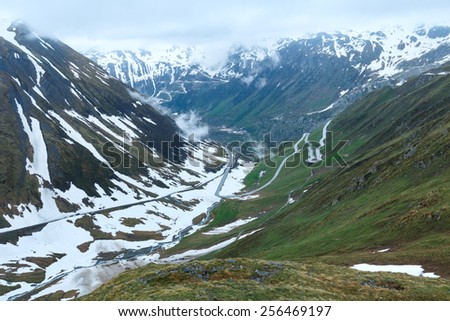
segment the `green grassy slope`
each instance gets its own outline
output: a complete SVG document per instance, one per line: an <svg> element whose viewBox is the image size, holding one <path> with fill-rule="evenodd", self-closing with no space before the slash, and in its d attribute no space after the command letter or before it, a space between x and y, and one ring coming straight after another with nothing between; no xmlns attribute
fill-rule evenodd
<svg viewBox="0 0 450 321"><path fill-rule="evenodd" d="M160 266L152 264L123 274L98 289L93 293L82 298L82 300L132 300L136 301L151 300L313 300L450 300L450 281L411 277L399 274L373 273L364 273L345 268L318 263L279 262L243 259L228 259Z"/></svg>
<svg viewBox="0 0 450 321"><path fill-rule="evenodd" d="M349 264L365 261L376 263L409 263L422 264L449 277L450 255L450 219L449 208L450 193L449 189L450 173L448 165L450 141L449 129L450 125L450 78L445 76L422 76L397 89L385 89L368 97L351 107L335 119L330 127L335 133L336 138L351 140L347 148L349 167L331 169L315 177L318 181L299 202L275 215L261 226L263 230L235 244L218 254L217 257L242 256L275 259L294 259L299 260L313 257L330 263ZM372 254L373 250L391 247L391 252Z"/></svg>

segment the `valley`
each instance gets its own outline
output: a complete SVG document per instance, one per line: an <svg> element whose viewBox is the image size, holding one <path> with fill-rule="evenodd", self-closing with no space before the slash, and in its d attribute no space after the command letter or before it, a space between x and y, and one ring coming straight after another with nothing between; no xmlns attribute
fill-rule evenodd
<svg viewBox="0 0 450 321"><path fill-rule="evenodd" d="M157 48L152 51L133 51L87 52L87 56L96 62L113 76L134 87L150 97L151 101L166 107L177 113L184 113L190 110L199 113L210 128L210 137L225 142L252 138L258 140L269 131L276 141L299 139L303 133L312 131L321 126L348 106L372 91L387 86L398 86L410 78L438 66L450 60L450 30L445 26L420 26L415 28L398 27L381 29L376 31L346 30L340 32L308 34L298 38L268 39L262 44L232 47L222 63L211 66L202 48L193 46Z"/></svg>
<svg viewBox="0 0 450 321"><path fill-rule="evenodd" d="M407 271L408 265L421 264L423 276L440 277L445 288L448 284L449 249L448 228L448 170L445 170L449 151L449 117L447 100L449 79L445 77L448 66L440 70L411 79L409 84L396 88L387 88L369 96L335 118L329 125L337 137L349 141L342 152L350 164L346 167L328 168L324 167L268 168L262 161L245 180L248 190L257 190L258 198L227 200L214 210L212 222L161 254L160 259L165 262L182 262L187 259L201 258L197 265L215 264L213 269L205 268L211 276L218 270L228 271L254 263L258 272L265 263L250 260L243 263L235 258L272 260L270 264L284 264L284 260L314 264L323 264L327 267L340 266L356 267L363 262L373 264L371 270L377 270ZM199 282L197 294L208 288L209 299L229 298L228 287L212 276L210 280ZM123 290L133 282L128 279L134 272L128 272L86 298L90 300L100 298L110 286ZM255 294L251 298L280 299L301 299L309 290L301 288L292 291L287 297L281 293L271 295ZM366 281L357 281L359 277L372 278L371 274L354 273L348 280L363 286L361 293L369 294ZM141 290L142 298L166 298L166 291L156 292ZM389 113L391 117L382 117L368 127L363 119L370 120L374 113ZM231 276L231 287L244 286L245 276ZM373 273L378 277L393 278L398 282L402 276L398 274ZM197 284L196 275L180 273L179 278L187 277L186 282ZM364 134L358 134L358 126L351 120L357 117ZM151 270L164 271L159 266L148 266L143 275ZM330 273L325 279L342 278L341 274ZM321 129L314 132L311 136L320 140ZM399 288L380 294L384 298L392 291L399 294ZM268 182L273 183L265 189L258 190L258 185L263 186ZM108 298L125 298L117 292ZM258 291L250 281L248 291ZM353 110L365 110L365 116ZM166 284L174 284L169 280L160 280ZM287 158L280 157L278 162L285 162ZM401 297L406 298L407 294L401 290ZM440 299L448 300L448 293ZM431 287L432 281L423 280ZM427 117L415 117L424 114L425 109ZM413 300L420 300L420 296L414 296ZM241 225L231 222L248 222ZM214 232L224 226L222 232ZM397 122L404 125L400 130ZM431 293L425 296L432 299Z"/></svg>
<svg viewBox="0 0 450 321"><path fill-rule="evenodd" d="M450 122L450 27L421 27L411 30L399 28L373 32L318 33L295 39L278 39L263 46L233 48L221 65L208 66L202 50L194 47L174 47L153 51L88 51L85 57L55 38L39 36L21 21L11 24L8 35L0 39L0 124L0 281L0 300L323 300L448 300L450 296L449 182Z"/></svg>

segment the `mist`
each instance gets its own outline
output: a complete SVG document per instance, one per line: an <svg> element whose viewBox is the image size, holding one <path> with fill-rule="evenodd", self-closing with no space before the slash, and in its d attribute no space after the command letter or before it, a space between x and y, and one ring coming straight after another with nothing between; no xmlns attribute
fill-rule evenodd
<svg viewBox="0 0 450 321"><path fill-rule="evenodd" d="M201 118L198 114L193 111L189 111L188 113L177 114L173 114L170 109L161 105L159 100L155 98L144 95L136 91L128 90L128 94L129 94L131 98L154 107L161 113L172 117L184 136L190 140L195 141L200 141L208 137L209 133L209 127L207 124L203 123Z"/></svg>
<svg viewBox="0 0 450 321"><path fill-rule="evenodd" d="M190 112L182 114L175 116L175 122L182 132L183 135L190 140L195 141L199 141L204 139L208 137L209 133L209 126L203 123L201 119L196 112L190 111Z"/></svg>

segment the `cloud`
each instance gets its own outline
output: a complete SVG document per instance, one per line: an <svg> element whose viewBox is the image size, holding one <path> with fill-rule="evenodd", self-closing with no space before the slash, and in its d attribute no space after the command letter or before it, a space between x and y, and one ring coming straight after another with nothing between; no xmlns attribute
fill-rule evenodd
<svg viewBox="0 0 450 321"><path fill-rule="evenodd" d="M255 77L254 75L248 75L250 76L241 77L240 80L248 86L254 81Z"/></svg>
<svg viewBox="0 0 450 321"><path fill-rule="evenodd" d="M161 105L157 99L144 95L136 91L128 90L128 94L129 94L131 98L146 104L150 104L156 108L162 113L166 115L170 115L175 121L184 136L195 141L199 141L204 139L208 137L209 133L209 129L208 125L204 124L198 114L193 111L189 111L188 113L176 114L171 113L170 109L167 108Z"/></svg>
<svg viewBox="0 0 450 321"><path fill-rule="evenodd" d="M92 47L125 49L133 47L150 48L157 44L190 44L226 48L226 44L254 42L266 37L291 37L300 36L310 32L329 31L352 28L362 28L366 29L379 28L388 24L397 24L448 21L450 14L450 7L447 2L440 0L359 1L353 0L330 1L324 0L307 0L303 1L281 0L276 1L262 0L238 0L220 1L198 0L194 1L174 0L161 1L151 0L129 0L125 2L100 0L95 1L81 0L58 1L54 0L31 1L27 0L0 0L2 11L1 17L22 18L39 31L48 34L53 34L76 49L83 51Z"/></svg>
<svg viewBox="0 0 450 321"><path fill-rule="evenodd" d="M131 98L136 100L144 104L147 104L152 106L162 114L167 115L171 114L171 111L166 107L162 106L159 99L145 95L137 91L133 90L127 90Z"/></svg>
<svg viewBox="0 0 450 321"><path fill-rule="evenodd" d="M127 89L127 91L131 98L146 104L152 105L158 107L159 103L159 100L155 98L145 95L135 90L131 90Z"/></svg>
<svg viewBox="0 0 450 321"><path fill-rule="evenodd" d="M201 122L201 119L195 112L191 111L188 113L182 114L175 116L175 121L178 126L182 131L183 134L188 138L197 141L205 139L209 133L209 127Z"/></svg>
<svg viewBox="0 0 450 321"><path fill-rule="evenodd" d="M260 78L256 84L256 86L259 90L260 89L264 88L267 84L267 79L265 78Z"/></svg>

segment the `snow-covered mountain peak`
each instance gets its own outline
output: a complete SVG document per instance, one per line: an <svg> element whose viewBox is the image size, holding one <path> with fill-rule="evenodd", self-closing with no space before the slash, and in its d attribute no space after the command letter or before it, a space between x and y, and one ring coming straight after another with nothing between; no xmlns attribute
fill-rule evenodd
<svg viewBox="0 0 450 321"><path fill-rule="evenodd" d="M371 90L388 85L394 86L404 83L408 78L436 67L450 60L450 26L417 26L387 27L367 31L359 30L350 30L309 34L295 38L267 39L255 45L242 45L231 47L219 68L209 69L206 59L208 53L188 55L186 49L174 47L164 54L148 54L146 58L128 53L108 58L108 54L88 55L112 75L177 111L184 111L188 109L212 110L226 102L228 108L220 107L220 113L242 105L239 110L247 110L246 117L252 117L251 109L261 101L256 99L250 103L245 100L260 91L271 97L267 101L270 117L262 117L257 130L275 131L278 124L267 119L291 119L291 113L299 113L308 116L320 111L335 112L328 106L343 106ZM227 126L241 128L234 116L241 113L237 111L229 115ZM224 116L207 120L214 125L220 126ZM280 121L280 135L288 135L288 130ZM298 92L298 99L308 99L308 103L299 103L295 98ZM324 92L322 97L317 99L317 90ZM286 95L281 105L279 97ZM255 120L247 121L255 125ZM279 109L271 106L284 106ZM333 104L338 99L341 103Z"/></svg>
<svg viewBox="0 0 450 321"><path fill-rule="evenodd" d="M96 60L102 65L106 63L114 62L117 63L122 61L131 59L141 61L148 67L157 74L159 70L158 66L162 63L176 67L187 67L195 65L200 65L204 63L206 59L205 56L205 51L195 46L190 47L186 46L162 46L154 47L150 50L146 50L142 49L133 51L134 50L117 50L104 53L97 50L91 50L85 53L89 57L96 57Z"/></svg>
<svg viewBox="0 0 450 321"><path fill-rule="evenodd" d="M132 85L144 79L152 79L157 82L155 78L170 74L176 77L172 71L174 67L180 69L180 75L194 74L201 73L209 77L222 79L243 77L242 73L237 71L236 67L246 68L267 59L279 61L279 52L294 44L301 44L317 53L321 53L344 58L350 60L353 66L360 71L369 70L383 77L392 76L403 71L401 63L416 59L450 42L450 27L444 26L428 26L422 25L418 27L388 27L373 31L348 30L329 33L315 33L296 38L286 38L266 40L258 45L246 46L238 46L230 48L228 56L220 63L213 66L209 66L205 49L199 47L179 46L163 47L137 51L116 51L104 53L89 51L87 55L109 71L112 75Z"/></svg>

